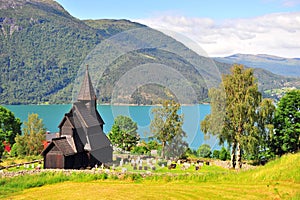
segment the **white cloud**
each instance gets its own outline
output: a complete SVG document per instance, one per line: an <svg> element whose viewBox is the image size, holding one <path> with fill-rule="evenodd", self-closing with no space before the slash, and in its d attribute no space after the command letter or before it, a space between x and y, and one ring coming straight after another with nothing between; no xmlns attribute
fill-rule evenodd
<svg viewBox="0 0 300 200"><path fill-rule="evenodd" d="M292 7L296 6L300 4L300 0L282 0L282 5L288 7Z"/></svg>
<svg viewBox="0 0 300 200"><path fill-rule="evenodd" d="M209 56L225 56L236 53L263 54L268 54L286 57L300 57L300 12L296 12L292 13L277 13L246 19L230 19L218 22L208 18L192 18L181 16L163 16L145 19L134 20L159 30L167 30L179 33L189 38L197 43L200 47L206 51Z"/></svg>

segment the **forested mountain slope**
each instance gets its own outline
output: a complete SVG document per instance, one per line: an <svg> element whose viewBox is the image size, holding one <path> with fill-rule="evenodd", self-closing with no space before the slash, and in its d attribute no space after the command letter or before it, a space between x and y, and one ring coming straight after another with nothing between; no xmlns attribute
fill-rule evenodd
<svg viewBox="0 0 300 200"><path fill-rule="evenodd" d="M126 31L134 30L139 28L148 30L154 41L161 44L160 48L145 45L145 48L139 48L116 57L104 70L102 76L97 77L97 92L100 96L99 101L103 103L111 103L114 86L126 72L134 67L149 63L153 63L168 66L180 74L187 82L182 84L188 84L197 93L195 103L205 100L207 96L208 85L217 85L220 81L220 74L216 74L212 69L216 68L219 73L228 73L231 65L212 61L211 59L199 56L177 41L159 32L140 24L131 22L127 20L80 20L73 17L57 3L51 0L1 0L0 6L0 104L27 104L50 103L71 103L73 84L77 77L80 68L91 52L98 46L103 44L108 39ZM176 97L172 92L162 85L151 83L140 87L129 96L117 96L120 102L148 104L154 103L161 98ZM275 75L266 71L258 70L258 80L262 90L282 87L286 84L293 83L294 79ZM147 33L144 38L139 38L142 42L147 43ZM141 43L141 47L145 44ZM155 72L159 75L159 71Z"/></svg>

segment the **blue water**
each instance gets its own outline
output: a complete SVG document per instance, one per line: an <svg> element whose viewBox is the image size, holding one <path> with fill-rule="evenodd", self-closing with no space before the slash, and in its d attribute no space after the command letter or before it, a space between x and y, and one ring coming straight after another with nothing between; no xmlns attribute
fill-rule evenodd
<svg viewBox="0 0 300 200"><path fill-rule="evenodd" d="M151 136L150 130L149 128L152 117L151 109L156 106L120 106L102 105L98 105L97 108L105 123L104 128L104 132L108 134L113 124L115 116L122 115L129 116L133 121L137 122L138 126L138 132L143 140ZM183 129L187 134L186 140L191 148L196 149L203 143L209 144L213 149L219 149L218 143L216 138L212 137L208 139L205 139L203 134L200 129L200 122L210 111L210 105L206 105L200 104L201 105L186 106L182 106L180 111L184 116L184 120ZM5 105L5 107L12 111L22 122L27 121L28 115L32 113L37 113L44 123L48 131L53 132L59 132L58 126L62 119L65 113L69 112L72 106L70 103L66 105Z"/></svg>

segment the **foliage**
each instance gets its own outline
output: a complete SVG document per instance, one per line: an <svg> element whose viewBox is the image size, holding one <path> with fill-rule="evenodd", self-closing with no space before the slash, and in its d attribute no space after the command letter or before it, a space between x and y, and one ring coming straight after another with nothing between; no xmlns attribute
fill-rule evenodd
<svg viewBox="0 0 300 200"><path fill-rule="evenodd" d="M109 138L112 143L113 144L123 150L128 151L132 150L136 145L140 138L138 133L137 132L138 126L137 128L137 123L132 121L132 119L126 116L124 116L120 115L115 118L114 123L111 130L108 135Z"/></svg>
<svg viewBox="0 0 300 200"><path fill-rule="evenodd" d="M212 158L219 159L220 151L218 150L214 150L212 154Z"/></svg>
<svg viewBox="0 0 300 200"><path fill-rule="evenodd" d="M229 160L230 158L230 153L223 145L222 147L219 154L219 159L225 161L225 160Z"/></svg>
<svg viewBox="0 0 300 200"><path fill-rule="evenodd" d="M260 136L257 141L256 147L260 147L258 148L254 148L251 153L250 151L251 159L256 161L259 162L264 162L274 157L273 155L274 155L270 148L271 141L274 130L274 124L273 126L274 121L275 111L276 109L274 103L272 99L263 99L258 109L258 121L257 125L258 131L260 134Z"/></svg>
<svg viewBox="0 0 300 200"><path fill-rule="evenodd" d="M33 113L28 115L28 121L25 121L24 124L23 131L23 135L19 135L15 138L16 142L13 147L12 150L12 155L23 157L21 156L36 156L40 154L43 150L44 146L43 147L43 142L45 139L45 135L46 131L45 126L43 123L43 120L38 117L38 114Z"/></svg>
<svg viewBox="0 0 300 200"><path fill-rule="evenodd" d="M2 154L4 149L3 142L5 141L11 145L13 145L15 142L15 137L20 134L21 134L21 123L19 118L15 118L14 114L9 110L8 109L1 106L0 107L0 157Z"/></svg>
<svg viewBox="0 0 300 200"><path fill-rule="evenodd" d="M210 145L206 144L202 144L198 149L197 152L200 157L205 158L210 158L211 156L211 149Z"/></svg>
<svg viewBox="0 0 300 200"><path fill-rule="evenodd" d="M146 146L136 146L132 148L131 153L136 154L142 155L150 153L149 152L149 151Z"/></svg>
<svg viewBox="0 0 300 200"><path fill-rule="evenodd" d="M240 168L242 163L241 159L243 151L249 154L255 154L261 147L270 130L272 130L271 125L272 112L274 108L271 105L271 101L264 101L261 106L261 95L254 77L253 69L245 69L243 65L234 64L231 70L231 74L223 75L222 82L218 88L214 88L209 91L209 95L211 99L211 114L207 115L201 123L201 129L205 134L209 133L210 134L217 135L221 143L226 142L231 145L232 152L231 155L231 162L233 169L236 165ZM267 105L266 108L262 106Z"/></svg>
<svg viewBox="0 0 300 200"><path fill-rule="evenodd" d="M136 146L131 150L131 153L142 154L150 154L151 150L158 150L158 152L161 151L161 145L155 140L151 140L148 142L142 141Z"/></svg>
<svg viewBox="0 0 300 200"><path fill-rule="evenodd" d="M142 25L123 20L118 21L108 20L102 20L103 28L99 27L99 29L87 25L85 21L81 21L73 17L55 2L39 1L32 3L25 1L19 2L21 5L13 7L9 3L7 9L1 9L0 24L1 28L0 33L0 67L1 71L0 82L0 103L9 104L23 104L48 102L57 103L69 103L72 99L72 84L77 75L78 68L91 50L104 39L122 31L137 27L141 27ZM94 24L91 20L87 24ZM2 5L7 2L0 2Z"/></svg>
<svg viewBox="0 0 300 200"><path fill-rule="evenodd" d="M289 92L284 96L280 100L277 106L275 115L274 124L275 132L272 138L271 149L276 155L282 155L286 153L293 153L299 151L300 147L300 90L294 90Z"/></svg>
<svg viewBox="0 0 300 200"><path fill-rule="evenodd" d="M188 147L188 143L182 139L185 138L187 136L185 132L182 129L182 132L174 136L174 138L167 143L165 147L165 151L164 153L166 157L171 158L182 158L186 157L185 153Z"/></svg>
<svg viewBox="0 0 300 200"><path fill-rule="evenodd" d="M1 72L0 81L0 103L7 104L67 103L71 102L73 83L77 75L79 67L93 49L104 40L124 31L145 27L144 25L124 20L79 20L73 17L55 1L18 1L18 5L1 1L0 32L0 68ZM207 83L215 84L221 80L214 74L210 74L211 80L204 80L192 64L178 56L188 54L201 63L198 67L208 72L214 70L206 70L211 68L211 59L197 56L186 48L182 48L182 44L162 34L151 35L145 34L144 41L148 42L148 38L152 38L167 46L173 47L178 53L167 52L158 48L150 48L128 53L117 58L112 65L108 66L100 81L103 91L99 99L103 102L110 102L113 87L123 74L138 65L149 63L160 63L174 68L187 80L196 93L198 101L202 101L208 97ZM140 93L135 92L130 99L130 103L145 104L152 104L161 99L169 99L164 87L155 85L145 85ZM282 87L287 82L296 82L292 79L282 77L257 69L262 90ZM218 70L225 73L229 72L229 64L215 62ZM174 86L186 84L183 79L178 83L174 83Z"/></svg>
<svg viewBox="0 0 300 200"><path fill-rule="evenodd" d="M171 150L175 150L176 146L183 144L182 140L185 135L184 131L182 130L183 120L183 115L179 115L178 112L180 108L180 104L170 100L165 100L167 101L164 101L161 107L153 108L152 111L153 115L154 113L154 117L150 125L150 130L153 135L154 138L161 142L162 147L162 151L161 155L164 159L165 155L165 152L167 147L169 147L168 153L169 151L169 154ZM176 155L176 157L180 156L181 155ZM179 152L182 153L184 152Z"/></svg>

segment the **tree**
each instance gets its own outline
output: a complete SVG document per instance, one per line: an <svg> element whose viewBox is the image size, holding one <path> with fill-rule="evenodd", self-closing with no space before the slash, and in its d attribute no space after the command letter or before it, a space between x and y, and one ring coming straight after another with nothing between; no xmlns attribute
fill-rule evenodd
<svg viewBox="0 0 300 200"><path fill-rule="evenodd" d="M271 147L275 154L280 156L288 152L293 153L299 151L300 147L300 90L292 90L284 95L280 100L277 107L275 114L274 124L275 132L272 138Z"/></svg>
<svg viewBox="0 0 300 200"><path fill-rule="evenodd" d="M23 135L17 135L15 139L16 139L16 142L13 147L13 151L15 155L20 156L27 156L38 155L43 151L44 145L43 147L43 142L45 138L46 129L42 119L40 119L36 113L33 113L28 115L28 121L25 121L24 124L23 131Z"/></svg>
<svg viewBox="0 0 300 200"><path fill-rule="evenodd" d="M230 154L228 150L227 152L227 149L223 146L220 151L219 155L219 159L224 161L228 159L230 159Z"/></svg>
<svg viewBox="0 0 300 200"><path fill-rule="evenodd" d="M113 144L118 147L122 149L122 150L129 151L136 145L140 138L139 134L137 132L138 127L136 122L132 121L132 119L126 116L117 116L114 121L114 123L111 130L108 135L109 138L112 143Z"/></svg>
<svg viewBox="0 0 300 200"><path fill-rule="evenodd" d="M212 158L219 159L220 151L218 150L214 150L212 154Z"/></svg>
<svg viewBox="0 0 300 200"><path fill-rule="evenodd" d="M199 147L198 152L197 150L199 156L203 158L210 158L211 156L211 149L210 145L206 144L203 144Z"/></svg>
<svg viewBox="0 0 300 200"><path fill-rule="evenodd" d="M181 143L182 140L185 135L184 131L182 130L183 120L183 115L178 115L178 111L180 108L180 104L170 100L165 100L167 101L164 101L161 107L153 108L152 111L153 115L154 113L154 118L151 122L150 126L150 130L153 135L157 140L161 142L162 146L162 150L161 155L164 159L165 155L165 152L167 145L171 146L171 144L177 144ZM171 147L174 148L174 146Z"/></svg>
<svg viewBox="0 0 300 200"><path fill-rule="evenodd" d="M186 133L182 130L182 133L175 135L173 139L166 143L165 148L165 149L164 153L166 157L171 158L169 157L176 158L182 158L185 154L185 153L188 148L188 143L182 139L185 137L186 137Z"/></svg>
<svg viewBox="0 0 300 200"><path fill-rule="evenodd" d="M257 141L257 144L253 146L252 151L252 159L259 161L257 162L265 161L273 157L273 152L270 151L270 142L273 134L274 128L274 124L275 108L276 110L274 103L272 99L263 99L259 107L257 112L258 116L258 121L257 126L259 134L259 137Z"/></svg>
<svg viewBox="0 0 300 200"><path fill-rule="evenodd" d="M211 114L207 115L201 123L201 130L206 134L210 134L217 135L221 144L226 142L231 145L231 164L234 169L237 163L238 168L241 168L242 162L241 163L242 155L242 149L247 152L254 148L258 144L259 134L260 134L257 127L258 116L257 112L261 99L261 94L258 90L258 87L254 77L253 69L244 69L243 65L239 65L235 64L231 69L231 74L223 75L222 82L218 88L210 89L209 94L211 101Z"/></svg>
<svg viewBox="0 0 300 200"><path fill-rule="evenodd" d="M3 144L4 140L5 141L11 145L13 145L15 142L15 137L20 134L21 134L21 124L20 119L15 117L13 113L7 109L1 106L0 107L0 151L0 155L2 155L4 148L1 148Z"/></svg>

